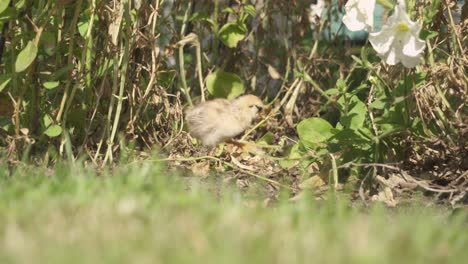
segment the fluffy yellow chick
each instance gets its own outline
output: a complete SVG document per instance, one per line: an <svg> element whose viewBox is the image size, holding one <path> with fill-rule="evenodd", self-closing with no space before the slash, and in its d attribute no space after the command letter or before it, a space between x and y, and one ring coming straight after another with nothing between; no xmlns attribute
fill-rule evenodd
<svg viewBox="0 0 468 264"><path fill-rule="evenodd" d="M259 112L263 107L262 101L257 97L253 95L244 95L231 101L224 99L216 99L204 102L190 108L186 112L186 119L189 131L192 136L201 140L204 146L215 146L220 143L230 139L240 134L251 125L252 121L258 117Z"/></svg>

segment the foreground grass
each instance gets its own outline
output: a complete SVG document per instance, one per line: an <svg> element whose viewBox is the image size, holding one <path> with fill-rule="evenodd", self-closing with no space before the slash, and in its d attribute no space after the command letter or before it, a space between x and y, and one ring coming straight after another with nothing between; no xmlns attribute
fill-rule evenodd
<svg viewBox="0 0 468 264"><path fill-rule="evenodd" d="M390 211L378 206L368 209L351 209L343 199L331 199L321 204L308 199L292 203L286 200L268 208L261 207L261 202L247 201L240 193L219 186L221 195L206 190L206 185L193 180L188 188L186 183L190 178L165 174L163 169L154 164L148 163L120 167L112 173L106 172L100 176L79 167L57 166L54 172L33 168L20 168L12 175L8 176L6 168L0 168L0 263L356 263L461 263L468 259L468 238L466 212L454 217L439 208L412 206Z"/></svg>

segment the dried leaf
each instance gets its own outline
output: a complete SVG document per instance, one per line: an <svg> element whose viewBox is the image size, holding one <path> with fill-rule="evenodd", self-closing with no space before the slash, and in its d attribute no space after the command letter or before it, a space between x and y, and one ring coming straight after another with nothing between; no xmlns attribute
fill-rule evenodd
<svg viewBox="0 0 468 264"><path fill-rule="evenodd" d="M270 74L271 78L277 80L275 79L280 79L281 77L281 76L278 72L273 66L269 65L268 66L268 73Z"/></svg>
<svg viewBox="0 0 468 264"><path fill-rule="evenodd" d="M201 161L203 162L198 162L191 165L190 169L194 175L199 176L205 177L208 176L210 165L207 161Z"/></svg>
<svg viewBox="0 0 468 264"><path fill-rule="evenodd" d="M315 175L316 176L312 176L312 177L305 180L301 183L299 185L300 188L304 190L305 189L314 189L322 186L326 184L325 183L319 176Z"/></svg>
<svg viewBox="0 0 468 264"><path fill-rule="evenodd" d="M257 169L251 166L245 165L243 164L239 161L232 155L231 154L231 159L232 163L239 167L239 168L250 171L256 171Z"/></svg>

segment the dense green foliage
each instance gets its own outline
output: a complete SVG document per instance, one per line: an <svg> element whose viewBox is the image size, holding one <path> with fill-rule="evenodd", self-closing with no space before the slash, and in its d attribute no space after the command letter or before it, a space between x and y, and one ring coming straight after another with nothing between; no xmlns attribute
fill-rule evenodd
<svg viewBox="0 0 468 264"><path fill-rule="evenodd" d="M344 3L331 1L333 7L317 26L311 27L308 17L310 3L306 1L174 1L170 0L108 1L29 0L2 1L0 8L0 20L4 25L2 34L6 39L0 70L0 148L6 149L10 161L27 160L31 157L48 165L64 158L72 160L85 155L96 165L111 162L127 148L125 142L130 141L139 150L160 146L174 153L185 153L180 142L191 142L184 131L183 108L205 97L221 97L232 98L243 93L256 93L270 104L270 113L257 128L255 138L270 133L280 138L282 150L270 155L302 160L301 165L305 172L312 162L324 163L332 159L340 166L350 162L359 163L394 162L424 159L435 141L441 141L443 148L436 151L456 157L465 150L467 77L466 72L466 27L463 21L455 23L452 14L457 5L437 0L407 1L411 18L422 25L421 37L427 45L423 60L416 68L407 69L400 65L390 66L383 63L365 41L359 43L347 40L344 34L331 35L329 29L335 27ZM391 14L392 3L386 2L385 15ZM285 160L282 165L289 167L292 163Z"/></svg>

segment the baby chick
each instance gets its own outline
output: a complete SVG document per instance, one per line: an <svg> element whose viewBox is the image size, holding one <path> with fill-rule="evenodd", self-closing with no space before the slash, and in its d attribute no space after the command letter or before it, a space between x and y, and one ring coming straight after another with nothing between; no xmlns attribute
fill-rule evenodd
<svg viewBox="0 0 468 264"><path fill-rule="evenodd" d="M189 131L192 136L201 140L203 145L211 147L230 139L240 134L251 125L252 121L258 117L259 112L263 107L262 101L257 97L253 95L243 95L231 101L224 99L216 99L204 102L196 106L189 108L186 112L186 119Z"/></svg>

